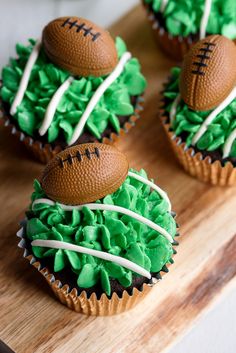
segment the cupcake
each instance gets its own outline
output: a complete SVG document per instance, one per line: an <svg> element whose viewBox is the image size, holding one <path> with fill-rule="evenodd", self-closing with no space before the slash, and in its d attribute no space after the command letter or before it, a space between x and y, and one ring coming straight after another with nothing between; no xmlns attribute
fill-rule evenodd
<svg viewBox="0 0 236 353"><path fill-rule="evenodd" d="M24 256L45 278L59 300L73 310L92 315L112 315L131 308L141 300L161 277L161 271L168 272L168 267L173 261L175 238L178 234L176 228L175 215L171 210L171 204L167 194L150 180L144 170L137 171L129 168L127 158L114 147L106 144L91 143L71 147L57 154L45 168L39 181L35 181L30 205L18 235L21 239L19 246L24 249Z"/></svg>
<svg viewBox="0 0 236 353"><path fill-rule="evenodd" d="M236 21L235 0L227 0L223 1L219 0L201 0L195 1L187 0L142 0L145 6L148 14L148 18L151 24L158 43L161 47L168 55L176 60L182 60L183 56L187 53L192 44L210 34L221 34L231 39L236 39Z"/></svg>
<svg viewBox="0 0 236 353"><path fill-rule="evenodd" d="M10 60L9 64L3 68L2 73L1 94L1 120L33 153L40 161L45 163L51 159L55 154L71 145L97 141L114 142L120 134L128 131L137 119L142 108L142 95L146 86L146 81L140 71L139 61L131 55L122 39L118 37L114 41L109 33L86 19L74 17L64 17L53 20L45 27L40 40L30 39L28 45L17 44L16 49L18 57Z"/></svg>
<svg viewBox="0 0 236 353"><path fill-rule="evenodd" d="M161 113L161 118L171 144L178 159L188 173L203 181L218 185L236 185L236 69L236 47L234 42L223 36L217 35L212 35L194 45L185 57L182 69L176 67L172 69L170 78L163 92L163 103Z"/></svg>

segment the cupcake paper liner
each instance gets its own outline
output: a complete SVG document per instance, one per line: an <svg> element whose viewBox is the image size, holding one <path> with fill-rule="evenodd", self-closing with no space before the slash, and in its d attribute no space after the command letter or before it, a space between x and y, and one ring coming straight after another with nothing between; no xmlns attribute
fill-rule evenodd
<svg viewBox="0 0 236 353"><path fill-rule="evenodd" d="M178 35L174 36L167 31L159 22L154 13L146 3L142 0L143 5L146 10L148 20L152 28L155 38L158 44L163 50L165 52L173 59L179 61L183 61L184 55L188 52L192 45L196 43L199 39L199 34L191 35L185 37ZM234 43L236 44L236 39L233 39Z"/></svg>
<svg viewBox="0 0 236 353"><path fill-rule="evenodd" d="M181 36L174 36L168 32L166 30L159 22L154 13L149 7L143 0L143 4L146 10L147 16L150 23L156 40L158 44L163 50L165 52L172 58L176 60L181 61L186 53L188 52L190 48L194 43L192 37L190 36L185 37Z"/></svg>
<svg viewBox="0 0 236 353"><path fill-rule="evenodd" d="M4 126L11 134L16 136L17 139L21 141L34 157L36 159L42 163L47 164L55 155L63 150L63 149L60 145L52 146L48 143L43 143L39 141L35 141L32 137L28 136L23 132L18 129L12 122L12 121L8 115L4 113L1 98L0 101L0 124ZM108 144L113 144L117 142L119 138L127 133L135 124L136 120L140 118L140 114L143 109L144 100L143 95L138 97L136 105L135 104L134 115L130 116L128 121L124 124L119 133L112 132L109 137L104 137L101 142Z"/></svg>
<svg viewBox="0 0 236 353"><path fill-rule="evenodd" d="M24 236L24 229L23 227L17 232L17 236L21 239L17 246L24 250L23 257L27 259L31 265L37 269L44 277L55 295L60 302L69 308L75 311L86 315L109 316L121 313L130 309L137 305L149 292L154 285L161 279L163 275L169 271L168 268L174 261L173 261L162 268L162 274L157 278L152 278L152 283L145 283L138 289L134 287L130 295L125 289L124 291L121 297L120 297L114 292L110 298L104 293L102 294L100 298L97 298L96 293L92 293L92 295L88 297L86 291L82 291L79 295L76 288L70 288L69 284L64 284L59 280L57 280L54 274L49 271L47 267L43 267L40 262L26 247L26 242ZM178 242L175 241L172 245L177 246ZM173 248L175 255L177 251ZM175 235L178 236L179 232ZM24 224L23 220L22 224Z"/></svg>
<svg viewBox="0 0 236 353"><path fill-rule="evenodd" d="M184 170L192 176L195 177L201 181L214 185L225 186L236 186L236 169L231 162L227 161L223 167L220 160L212 161L211 157L209 156L204 157L200 151L196 152L193 147L188 147L184 141L179 137L177 137L173 131L171 131L168 117L165 116L165 112L162 108L160 112L161 116L161 121L163 125L174 152L181 165L183 166Z"/></svg>

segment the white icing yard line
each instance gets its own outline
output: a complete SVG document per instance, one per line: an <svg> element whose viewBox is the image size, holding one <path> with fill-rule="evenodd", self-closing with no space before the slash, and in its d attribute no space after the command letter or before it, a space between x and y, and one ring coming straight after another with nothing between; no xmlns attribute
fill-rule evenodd
<svg viewBox="0 0 236 353"><path fill-rule="evenodd" d="M171 212L171 203L165 191L164 191L159 187L155 184L149 180L148 180L143 177L132 172L128 172L128 176L133 178L149 186L159 194L168 204L168 211Z"/></svg>
<svg viewBox="0 0 236 353"><path fill-rule="evenodd" d="M123 267L150 279L151 279L151 273L135 263L129 260L122 257L110 254L109 253L80 246L61 241L51 240L35 240L31 242L31 246L49 247L47 248L61 249L73 251L89 255L108 261L116 263L122 266Z"/></svg>
<svg viewBox="0 0 236 353"><path fill-rule="evenodd" d="M73 205L68 205L57 203L63 210L67 211L71 211L74 209L78 210L82 210L84 207L88 207L91 210L97 210L117 212L128 216L146 225L163 235L171 243L175 242L174 241L172 237L165 229L146 218L132 211L122 207L113 205L93 203L80 205L71 206ZM33 209L36 204L42 204L55 205L55 202L51 200L44 198L40 198L42 199L37 199L33 202L32 207Z"/></svg>
<svg viewBox="0 0 236 353"><path fill-rule="evenodd" d="M205 0L203 15L201 20L200 27L200 39L201 39L205 38L206 34L206 31L210 14L212 2L212 0Z"/></svg>
<svg viewBox="0 0 236 353"><path fill-rule="evenodd" d="M47 107L47 109L45 113L44 119L41 126L39 130L39 134L42 136L46 133L49 128L51 124L56 111L58 105L62 97L67 90L70 86L74 79L74 78L70 76L57 90L54 94L52 98Z"/></svg>
<svg viewBox="0 0 236 353"><path fill-rule="evenodd" d="M192 141L192 145L195 145L202 136L207 130L208 125L213 121L215 117L225 109L236 97L236 87L234 87L234 88L224 101L214 110L212 111L203 123L200 128L193 137Z"/></svg>
<svg viewBox="0 0 236 353"><path fill-rule="evenodd" d="M131 57L131 53L127 52L122 55L122 56L116 67L113 71L103 82L98 88L95 92L87 106L79 122L75 128L74 132L70 141L68 145L71 145L75 143L80 136L83 129L85 125L87 120L97 104L104 93L109 87L120 75L124 69L125 65L129 61Z"/></svg>
<svg viewBox="0 0 236 353"><path fill-rule="evenodd" d="M235 139L236 139L236 128L235 128L228 137L226 141L225 142L223 150L223 158L227 158L229 155L233 144Z"/></svg>
<svg viewBox="0 0 236 353"><path fill-rule="evenodd" d="M10 113L12 116L16 113L17 109L17 108L21 103L23 99L25 92L27 88L30 77L31 72L34 65L38 58L41 47L41 40L38 40L32 50L27 62L22 76L20 82L16 95L11 106Z"/></svg>
<svg viewBox="0 0 236 353"><path fill-rule="evenodd" d="M181 96L182 95L178 94L172 104L170 112L170 120L171 126L173 122L177 112L177 108L181 100Z"/></svg>
<svg viewBox="0 0 236 353"><path fill-rule="evenodd" d="M169 0L162 0L160 8L160 12L163 13L165 10Z"/></svg>

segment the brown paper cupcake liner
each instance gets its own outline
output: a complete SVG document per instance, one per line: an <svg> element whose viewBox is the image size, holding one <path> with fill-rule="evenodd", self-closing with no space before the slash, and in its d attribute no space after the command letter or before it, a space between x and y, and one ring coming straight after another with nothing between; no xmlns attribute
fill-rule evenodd
<svg viewBox="0 0 236 353"><path fill-rule="evenodd" d="M166 30L159 22L154 13L147 4L145 4L143 0L143 4L146 10L148 20L152 28L155 38L158 44L162 49L166 53L172 58L178 61L182 61L184 56L189 50L192 45L198 40L197 35L194 41L192 36L182 37L184 36L174 36L168 32Z"/></svg>
<svg viewBox="0 0 236 353"><path fill-rule="evenodd" d="M146 3L142 0L143 5L146 10L148 21L149 21L154 34L154 36L158 44L162 49L166 53L173 59L178 61L182 61L185 55L189 50L193 44L199 40L199 34L191 35L185 37L178 35L179 36L174 36L168 32L166 30L159 22L154 13ZM235 45L236 43L236 39L234 39Z"/></svg>
<svg viewBox="0 0 236 353"><path fill-rule="evenodd" d="M48 143L43 143L39 141L35 141L32 137L28 136L23 132L18 129L12 122L12 121L8 115L4 113L1 98L0 101L0 124L4 126L8 131L24 144L24 145L37 160L46 165L55 155L63 150L63 149L59 144L54 147ZM125 135L135 124L136 120L140 118L141 112L143 110L144 100L143 95L138 97L135 107L133 115L129 117L128 121L124 124L119 133L112 132L109 137L104 137L101 142L108 144L113 144L117 142L121 136Z"/></svg>
<svg viewBox="0 0 236 353"><path fill-rule="evenodd" d="M75 311L86 315L107 316L118 314L131 309L139 303L150 291L153 286L159 281L160 281L165 273L169 272L169 266L174 262L171 258L171 262L162 268L162 274L157 277L159 278L152 278L152 283L145 283L138 289L134 287L130 295L125 289L120 298L115 292L109 299L105 293L103 293L100 298L97 298L96 293L92 293L92 295L88 297L86 291L82 291L79 295L76 288L72 288L67 284L63 284L60 280L56 279L55 275L49 271L47 267L43 267L40 262L26 247L26 242L24 236L24 229L22 228L17 232L17 236L21 239L17 246L24 250L23 257L27 259L31 265L37 269L44 277L51 288L54 294L60 302L69 308ZM178 242L174 241L173 246L177 246ZM173 247L174 255L177 253ZM178 232L175 236L179 236ZM22 224L24 224L23 220Z"/></svg>
<svg viewBox="0 0 236 353"><path fill-rule="evenodd" d="M171 144L173 150L178 160L183 167L185 171L194 177L204 182L209 183L213 185L226 186L236 186L236 169L231 162L227 162L223 166L220 160L212 161L212 158L209 156L204 157L201 152L198 151L196 152L193 147L187 147L185 142L181 138L176 136L174 132L170 129L169 118L165 116L165 112L162 108L160 111L161 121L166 132L166 134Z"/></svg>

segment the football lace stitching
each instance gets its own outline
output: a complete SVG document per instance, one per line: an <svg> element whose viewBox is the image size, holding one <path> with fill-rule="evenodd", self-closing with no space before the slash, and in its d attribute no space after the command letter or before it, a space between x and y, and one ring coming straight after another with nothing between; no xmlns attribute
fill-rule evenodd
<svg viewBox="0 0 236 353"><path fill-rule="evenodd" d="M82 29L84 33L85 38L88 34L89 35L93 38L92 39L93 42L97 40L97 39L101 34L100 32L94 33L92 31L92 27L87 28L84 23L79 24L77 20L73 21L69 21L71 20L71 18L67 18L61 26L61 27L65 27L68 25L69 25L69 29L76 28L76 33L79 33Z"/></svg>
<svg viewBox="0 0 236 353"><path fill-rule="evenodd" d="M73 159L77 158L76 159L80 162L83 160L83 156L84 157L88 159L91 160L93 155L94 155L98 158L100 158L100 153L99 148L95 147L94 150L95 151L90 151L87 147L84 152L85 153L81 153L78 151L73 155L69 153L67 156L67 158L63 159L60 157L58 157L59 165L63 168L65 163L72 164L73 164Z"/></svg>
<svg viewBox="0 0 236 353"><path fill-rule="evenodd" d="M204 70L202 69L208 66L206 62L206 61L210 59L210 52L211 54L213 51L213 47L217 45L214 43L208 42L204 42L203 44L204 46L199 49L200 53L195 56L201 60L199 61L194 61L193 63L196 67L195 69L191 71L191 73L204 76L205 74ZM207 55L208 53L209 55Z"/></svg>

